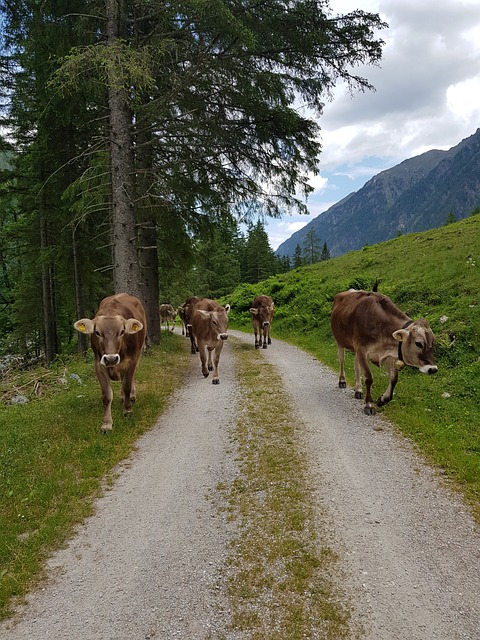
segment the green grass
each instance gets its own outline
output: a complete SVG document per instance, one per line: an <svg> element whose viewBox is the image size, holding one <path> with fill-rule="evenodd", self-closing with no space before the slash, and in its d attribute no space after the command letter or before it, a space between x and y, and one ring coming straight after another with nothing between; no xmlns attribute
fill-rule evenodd
<svg viewBox="0 0 480 640"><path fill-rule="evenodd" d="M231 303L230 326L251 331L251 322L248 310L255 295L270 294L275 302L275 315L272 327L273 341L277 337L298 345L338 371L336 348L330 329L330 316L333 297L337 292L353 287L369 290L376 279L380 280L379 291L389 296L399 307L413 318L424 317L428 319L437 338L436 355L439 371L435 376L424 376L415 370L407 368L401 372L393 401L377 411L396 423L402 431L414 441L432 463L443 469L463 493L480 523L480 216L476 215L454 224L438 229L406 236L291 272L270 278L256 285L242 285L223 301ZM375 398L388 385L384 372L373 367ZM350 384L354 384L353 357L347 358L347 377Z"/></svg>
<svg viewBox="0 0 480 640"><path fill-rule="evenodd" d="M113 383L115 397L113 407L114 428L112 434L100 435L103 410L99 386L94 373L92 354L87 363L82 359L72 360L47 370L36 370L3 380L0 387L0 395L4 401L0 407L0 619L10 613L12 596L23 597L30 586L41 577L45 558L71 535L74 525L92 513L94 500L102 491L102 481L109 478L115 465L129 455L140 435L152 426L163 411L172 392L182 381L182 375L190 359L185 340L165 333L161 344L141 358L137 372L137 399L131 419L122 416L119 383ZM6 402L12 394L12 386L30 398L30 403L14 407ZM82 381L81 386L68 376L72 373L78 374Z"/></svg>
<svg viewBox="0 0 480 640"><path fill-rule="evenodd" d="M298 435L302 428L282 385L280 374L262 358L263 354L246 345L233 342L239 375L242 407L236 430L236 444L241 472L226 493L231 513L238 525L229 560L233 571L229 586L233 628L244 633L252 640L300 640L304 638L321 637L327 640L351 637L348 608L339 596L334 578L337 557L329 546L329 536L321 505L317 503L312 493L312 484L304 463L306 455Z"/></svg>

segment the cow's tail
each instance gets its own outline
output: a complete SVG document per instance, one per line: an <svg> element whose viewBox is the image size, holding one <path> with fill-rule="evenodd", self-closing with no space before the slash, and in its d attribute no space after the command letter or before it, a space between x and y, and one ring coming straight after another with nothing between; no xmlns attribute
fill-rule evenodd
<svg viewBox="0 0 480 640"><path fill-rule="evenodd" d="M373 283L372 286L372 290L373 292L377 292L378 291L378 287L380 283L380 281L377 277Z"/></svg>

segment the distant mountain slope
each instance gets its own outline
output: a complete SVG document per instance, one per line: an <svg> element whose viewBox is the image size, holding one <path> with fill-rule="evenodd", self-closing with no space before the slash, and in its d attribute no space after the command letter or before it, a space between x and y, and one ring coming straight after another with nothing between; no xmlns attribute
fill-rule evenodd
<svg viewBox="0 0 480 640"><path fill-rule="evenodd" d="M297 244L302 245L304 237L310 229L314 228L321 242L326 242L333 257L364 246L382 242L398 235L442 226L451 212L460 220L469 215L480 203L480 128L476 133L447 151L433 150L404 161L398 165L375 176L358 191L349 195L316 218L281 244L275 253L280 256L293 256Z"/></svg>

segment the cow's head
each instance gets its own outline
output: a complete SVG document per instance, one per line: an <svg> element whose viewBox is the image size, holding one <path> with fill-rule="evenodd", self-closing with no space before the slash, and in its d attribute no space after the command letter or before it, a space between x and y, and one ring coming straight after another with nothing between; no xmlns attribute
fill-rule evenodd
<svg viewBox="0 0 480 640"><path fill-rule="evenodd" d="M76 321L74 324L75 329L81 333L91 335L92 345L100 357L100 364L106 367L114 366L119 364L125 351L125 336L137 333L143 329L143 324L139 321L133 318L127 319L120 315L112 316L96 316L93 320L86 318Z"/></svg>
<svg viewBox="0 0 480 640"><path fill-rule="evenodd" d="M437 373L438 368L433 357L434 335L427 320L419 319L410 324L402 329L398 330L393 333L393 337L399 341L399 361L404 363L410 366L418 368L422 373L431 374Z"/></svg>
<svg viewBox="0 0 480 640"><path fill-rule="evenodd" d="M270 318L273 311L273 306L264 307L266 306L262 306L257 308L252 307L249 310L253 317L261 324L262 328L268 327L270 324Z"/></svg>
<svg viewBox="0 0 480 640"><path fill-rule="evenodd" d="M197 309L197 312L205 319L210 319L210 328L216 336L216 340L227 340L228 338L227 330L228 326L228 314L230 310L230 305L228 304L214 311L208 311Z"/></svg>

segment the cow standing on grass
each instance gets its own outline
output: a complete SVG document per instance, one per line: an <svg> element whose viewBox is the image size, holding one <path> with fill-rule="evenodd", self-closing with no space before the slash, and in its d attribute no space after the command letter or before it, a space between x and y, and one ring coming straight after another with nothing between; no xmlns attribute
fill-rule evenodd
<svg viewBox="0 0 480 640"><path fill-rule="evenodd" d="M111 385L111 380L122 380L122 386L121 397L123 402L124 416L129 416L132 412L132 404L136 399L135 374L139 358L144 346L146 331L146 321L144 309L140 301L136 297L123 293L102 299L94 319L85 318L75 321L74 326L77 331L91 336L91 344L95 359L95 371L100 384L104 409L103 422L101 428L102 432L112 431L113 426L111 408L113 396Z"/></svg>
<svg viewBox="0 0 480 640"><path fill-rule="evenodd" d="M372 416L375 412L371 391L373 381L368 361L385 368L389 376L389 383L387 388L377 401L377 406L382 406L392 400L394 389L398 379L398 372L406 365L418 368L422 373L433 374L438 371L433 354L434 336L427 320L423 319L413 320L404 313L386 296L373 292L351 290L335 295L331 319L332 331L338 346L338 357L340 365L339 388L346 388L344 368L345 349L355 353L355 398L362 399L362 387L361 376L363 375L366 388L364 412Z"/></svg>
<svg viewBox="0 0 480 640"><path fill-rule="evenodd" d="M177 312L171 304L161 304L159 308L160 314L160 320L161 326L164 325L165 330L169 331L169 323L172 323L171 329L172 333L174 330Z"/></svg>
<svg viewBox="0 0 480 640"><path fill-rule="evenodd" d="M213 371L213 384L219 384L218 366L221 352L224 344L228 337L227 331L228 323L228 314L230 310L230 305L222 306L215 301L205 298L194 304L191 320L190 336L192 341L192 349L195 347L199 351L201 363L201 369L204 377L208 377L210 371ZM214 352L213 363L212 362L212 352Z"/></svg>
<svg viewBox="0 0 480 640"><path fill-rule="evenodd" d="M272 297L265 295L260 295L255 298L250 309L255 338L255 349L262 347L267 350L267 343L271 345L271 326L273 318L274 308L274 303Z"/></svg>

